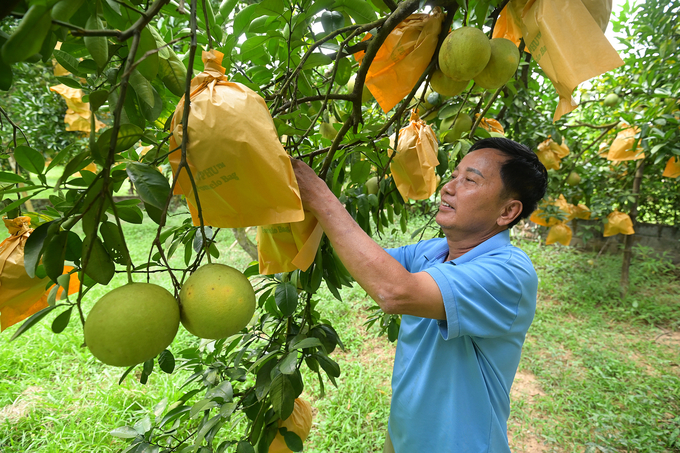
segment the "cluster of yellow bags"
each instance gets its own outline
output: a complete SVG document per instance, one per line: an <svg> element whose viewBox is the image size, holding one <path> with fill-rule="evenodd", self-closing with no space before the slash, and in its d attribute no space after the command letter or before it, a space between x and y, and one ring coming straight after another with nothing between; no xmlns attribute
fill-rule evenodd
<svg viewBox="0 0 680 453"><path fill-rule="evenodd" d="M24 265L24 252L25 244L33 230L30 226L30 217L23 216L12 219L2 219L10 234L0 245L0 330L4 330L48 306L47 300L51 285L48 289L49 278L31 278L26 272ZM75 275L71 275L69 282L68 294L73 294L79 290L79 281ZM74 268L66 266L64 272L67 273ZM61 296L62 288L58 288L57 297Z"/></svg>
<svg viewBox="0 0 680 453"><path fill-rule="evenodd" d="M501 12L494 29L493 38L501 37L509 39L518 44L522 37L526 45L526 51L531 53L534 59L552 82L560 98L553 120L557 121L565 114L575 109L578 105L571 95L574 89L582 82L623 65L623 61L604 35L612 9L612 0L580 0L564 1L542 0L511 0Z"/></svg>
<svg viewBox="0 0 680 453"><path fill-rule="evenodd" d="M552 244L558 242L568 246L572 237L572 230L566 223L576 218L585 220L590 219L591 213L588 207L583 204L576 205L569 203L562 194L555 200L551 199L542 203L536 211L530 216L530 220L536 224L550 228L546 240L546 244ZM629 235L634 234L634 229L629 215L616 210L608 215L607 220L604 226L604 232L603 236L607 237L619 234ZM558 217L546 214L546 206L553 205L559 208L560 213Z"/></svg>

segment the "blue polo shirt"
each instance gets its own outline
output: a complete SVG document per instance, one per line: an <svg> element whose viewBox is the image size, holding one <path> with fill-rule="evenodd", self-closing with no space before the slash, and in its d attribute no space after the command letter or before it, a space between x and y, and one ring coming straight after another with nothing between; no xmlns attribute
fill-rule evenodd
<svg viewBox="0 0 680 453"><path fill-rule="evenodd" d="M388 429L396 453L508 453L507 422L510 410L509 393L519 362L524 339L535 313L538 278L530 260L524 252L510 244L509 231L504 230L453 261L445 261L449 250L445 239L434 239L387 251L412 273L423 271L429 273L438 285L444 302L447 320L435 320L406 315L402 317L395 358L392 382L393 391Z"/></svg>

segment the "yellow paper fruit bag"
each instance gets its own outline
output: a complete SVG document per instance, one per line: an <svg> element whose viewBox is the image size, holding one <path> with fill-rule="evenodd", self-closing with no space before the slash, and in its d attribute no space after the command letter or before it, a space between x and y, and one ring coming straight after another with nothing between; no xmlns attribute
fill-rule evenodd
<svg viewBox="0 0 680 453"><path fill-rule="evenodd" d="M298 269L303 271L307 270L314 260L322 237L323 231L316 218L309 212L305 210L305 220L299 222L258 226L257 235L259 270L260 275L269 275L284 272L288 272Z"/></svg>
<svg viewBox="0 0 680 453"><path fill-rule="evenodd" d="M50 87L50 90L59 94L63 97L67 105L67 109L64 120L67 125L65 129L68 131L74 131L91 132L91 117L92 113L90 109L90 103L82 101L83 93L81 89L77 89L71 88L63 84ZM95 115L95 131L98 131L106 125L97 119Z"/></svg>
<svg viewBox="0 0 680 453"><path fill-rule="evenodd" d="M298 435L303 442L305 441L308 436L312 426L312 414L311 405L305 400L298 398L294 402L294 408L292 414L284 421L279 420L279 428L284 427L288 430L293 432ZM278 431L269 449L269 453L293 453L286 445L284 437Z"/></svg>
<svg viewBox="0 0 680 453"><path fill-rule="evenodd" d="M11 235L0 244L0 332L48 306L47 298L50 288L45 288L51 279L47 278L28 277L24 265L24 249L26 241L33 230L30 226L30 217L24 216L13 219L3 219L3 220ZM69 283L68 294L72 294L78 291L79 281L75 275L71 275ZM74 268L65 265L64 272L67 273ZM61 287L56 295L60 296L62 289Z"/></svg>
<svg viewBox="0 0 680 453"><path fill-rule="evenodd" d="M608 222L604 226L604 231L603 236L606 237L612 236L618 234L631 235L635 233L633 227L632 221L628 214L623 213L617 210L616 210L609 214L607 218Z"/></svg>
<svg viewBox="0 0 680 453"><path fill-rule="evenodd" d="M413 14L400 23L389 35L380 47L367 72L365 83L385 113L390 110L407 95L410 93L431 61L437 46L438 38L441 31L441 24L445 16L439 7L434 7L432 14ZM357 61L362 62L366 52L358 52L355 56Z"/></svg>
<svg viewBox="0 0 680 453"><path fill-rule="evenodd" d="M590 219L591 213L590 209L585 205L583 204L578 204L577 206L571 205L572 207L571 211L574 218L586 220Z"/></svg>
<svg viewBox="0 0 680 453"><path fill-rule="evenodd" d="M390 157L394 154L390 167L397 188L404 199L409 198L417 200L429 198L435 191L437 186L436 168L439 163L437 156L438 148L437 138L431 127L421 120L416 110L411 111L410 124L399 131L396 153L390 148L388 152Z"/></svg>
<svg viewBox="0 0 680 453"><path fill-rule="evenodd" d="M633 150L636 140L635 135L639 133L640 129L636 127L627 127L619 132L610 147L607 155L607 159L616 162L642 159L646 156L642 153L643 148L638 146Z"/></svg>
<svg viewBox="0 0 680 453"><path fill-rule="evenodd" d="M580 83L623 65L623 61L604 35L612 8L612 0L575 0L565 1L543 0L511 0L500 15L503 19L497 33L494 29L493 37L504 37L518 44L517 29L520 28L526 47L551 81L559 95L559 104L554 114L553 121L574 110L578 105L571 95L573 91Z"/></svg>
<svg viewBox="0 0 680 453"><path fill-rule="evenodd" d="M502 125L496 119L490 118L482 118L479 124L479 127L489 132L493 132L505 135L504 134L504 129ZM479 115L480 114L476 114L474 119L478 119Z"/></svg>
<svg viewBox="0 0 680 453"><path fill-rule="evenodd" d="M570 151L564 140L560 146L551 138L548 139L540 143L538 146L537 156L547 169L552 169L559 170L561 163L561 159L569 155Z"/></svg>
<svg viewBox="0 0 680 453"><path fill-rule="evenodd" d="M232 228L302 221L304 215L298 187L289 158L279 140L273 120L262 97L245 85L229 82L221 65L223 54L215 50L203 53L204 70L191 81L191 99L188 126L187 160L196 184L205 224L221 228ZM169 142L172 153L169 158L173 173L178 179L175 194L185 194L195 226L199 224L196 196L185 168L177 175L182 151L178 149L184 132L181 123L184 107L184 97L178 105L172 121L172 135Z"/></svg>
<svg viewBox="0 0 680 453"><path fill-rule="evenodd" d="M569 245L572 238L572 231L570 227L564 223L559 223L559 224L552 226L549 231L546 240L546 244L550 245L558 242L566 246Z"/></svg>
<svg viewBox="0 0 680 453"><path fill-rule="evenodd" d="M530 217L530 221L542 226L550 227L569 221L573 218L572 205L568 203L565 197L561 194L557 200L550 199L546 201L541 202L538 209L533 212ZM545 213L545 208L550 205L558 206L560 218Z"/></svg>
<svg viewBox="0 0 680 453"><path fill-rule="evenodd" d="M680 177L680 158L675 157L671 157L667 162L666 166L662 175L662 177L675 178Z"/></svg>

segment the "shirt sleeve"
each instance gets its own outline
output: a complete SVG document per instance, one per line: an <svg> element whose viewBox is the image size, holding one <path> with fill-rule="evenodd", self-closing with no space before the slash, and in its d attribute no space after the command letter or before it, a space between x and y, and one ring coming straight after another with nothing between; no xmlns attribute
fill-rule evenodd
<svg viewBox="0 0 680 453"><path fill-rule="evenodd" d="M436 265L426 269L438 285L444 302L447 319L439 321L440 333L445 340L466 335L487 338L505 335L511 330L520 310L520 304L524 298L535 306L535 297L537 286L537 278L532 266L526 267L522 260L513 259L512 254L502 254L489 256L458 265L449 262Z"/></svg>

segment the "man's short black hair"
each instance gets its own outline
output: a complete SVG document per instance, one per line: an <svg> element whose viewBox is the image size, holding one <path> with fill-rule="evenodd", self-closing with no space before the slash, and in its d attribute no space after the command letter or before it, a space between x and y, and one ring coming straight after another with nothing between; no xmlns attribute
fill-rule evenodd
<svg viewBox="0 0 680 453"><path fill-rule="evenodd" d="M508 158L502 165L500 173L503 184L508 195L513 197L522 202L523 208L520 214L507 228L511 228L522 219L529 217L537 207L538 203L544 196L547 189L548 179L547 171L534 152L524 145L508 139L499 137L491 137L476 142L468 152L480 149L489 148L497 150Z"/></svg>

